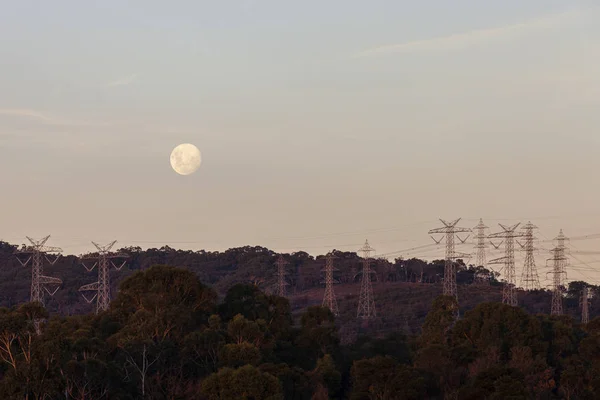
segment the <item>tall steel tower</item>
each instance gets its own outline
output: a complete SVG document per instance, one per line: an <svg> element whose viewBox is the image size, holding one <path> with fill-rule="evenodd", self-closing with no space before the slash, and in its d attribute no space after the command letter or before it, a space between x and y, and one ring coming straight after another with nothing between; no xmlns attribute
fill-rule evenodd
<svg viewBox="0 0 600 400"><path fill-rule="evenodd" d="M552 294L551 315L563 315L563 302L562 295L564 280L566 277L566 267L568 263L568 260L565 254L566 247L565 243L567 239L564 235L562 229L561 229L558 236L555 238L557 245L550 251L553 253L553 257L547 261L552 261L553 269L550 273L552 274Z"/></svg>
<svg viewBox="0 0 600 400"><path fill-rule="evenodd" d="M370 274L373 272L370 270L371 256L371 252L375 250L369 245L367 239L364 245L360 250L363 254L363 265L360 294L357 313L357 317L360 318L368 319L376 316L376 309L373 294Z"/></svg>
<svg viewBox="0 0 600 400"><path fill-rule="evenodd" d="M526 290L533 290L541 288L535 262L534 252L536 249L534 246L534 242L535 238L533 231L538 228L529 221L523 228L524 232L524 244L518 243L525 251L525 259L521 279L521 286Z"/></svg>
<svg viewBox="0 0 600 400"><path fill-rule="evenodd" d="M485 268L487 263L486 256L487 243L486 241L487 237L484 231L489 228L484 224L482 219L480 219L479 224L473 228L476 232L474 238L476 241L475 250L476 248L476 266L480 266Z"/></svg>
<svg viewBox="0 0 600 400"><path fill-rule="evenodd" d="M84 298L90 303L96 299L96 314L108 310L110 303L110 268L111 266L117 270L121 270L125 264L125 261L118 265L114 263L113 259L119 259L128 258L127 254L110 252L117 241L114 241L102 247L94 242L91 243L97 248L97 253L91 253L82 257L81 262L89 273L96 267L98 268L98 281L93 283L81 286L79 290ZM94 296L90 298L86 297L83 292L95 292ZM94 264L89 267L86 265L85 260L93 260Z"/></svg>
<svg viewBox="0 0 600 400"><path fill-rule="evenodd" d="M473 237L477 241L474 247L476 250L476 267L481 267L486 268L487 266L486 250L488 246L486 241L487 237L485 232L488 227L484 224L481 218L478 225L473 228L477 234ZM481 285L489 285L490 281L489 276L485 277L480 274L476 274L474 278L474 283Z"/></svg>
<svg viewBox="0 0 600 400"><path fill-rule="evenodd" d="M505 249L505 256L490 261L489 264L504 264L504 275L506 279L506 283L503 285L502 302L512 306L517 306L517 295L515 287L516 285L514 251L514 246L515 238L524 236L523 234L514 232L521 223L518 223L512 226L507 226L499 224L503 231L489 235L488 238L492 239L496 238L500 238L504 239ZM497 248L501 245L492 244Z"/></svg>
<svg viewBox="0 0 600 400"><path fill-rule="evenodd" d="M335 257L333 254L329 253L326 258L325 277L325 291L322 306L324 307L328 307L335 316L339 315L338 307L336 297L334 291L333 286L336 281L334 278L333 273L335 269L333 265L333 260Z"/></svg>
<svg viewBox="0 0 600 400"><path fill-rule="evenodd" d="M472 232L472 230L468 228L462 228L456 226L460 220L460 218L450 222L440 219L444 227L433 229L429 231L429 235L436 234L445 234L445 241L446 247L445 258L444 279L443 294L445 295L457 297L456 274L455 261L459 258L465 258L470 256L469 254L461 253L457 253L455 250L455 236L461 243L465 243L468 237L468 236L463 239L458 236L457 233L463 233ZM444 238L437 240L432 237L433 241L439 244Z"/></svg>
<svg viewBox="0 0 600 400"><path fill-rule="evenodd" d="M581 304L582 310L581 319L581 323L586 325L589 321L589 290L587 286L584 286L582 291Z"/></svg>
<svg viewBox="0 0 600 400"><path fill-rule="evenodd" d="M50 265L54 265L60 257L61 249L57 247L44 246L50 237L50 235L38 241L27 237L31 244L30 246L25 246L21 249L15 252L17 259L23 266L27 266L31 261L32 271L30 302L38 302L45 306L44 295L44 291L53 296L59 288L62 283L61 279L43 275L43 264L45 259ZM23 256L28 257L23 261Z"/></svg>
<svg viewBox="0 0 600 400"><path fill-rule="evenodd" d="M286 287L288 284L285 279L286 275L286 271L285 268L288 263L281 254L277 259L276 264L278 271L278 275L277 292L278 296L282 297L286 297Z"/></svg>

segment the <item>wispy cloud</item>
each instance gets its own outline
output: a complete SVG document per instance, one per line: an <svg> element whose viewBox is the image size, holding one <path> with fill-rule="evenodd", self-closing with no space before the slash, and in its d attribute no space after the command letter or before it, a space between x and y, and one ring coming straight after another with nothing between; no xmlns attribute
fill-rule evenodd
<svg viewBox="0 0 600 400"><path fill-rule="evenodd" d="M128 76L109 83L108 82L108 86L112 87L117 86L123 86L128 85L134 82L138 76L137 73L135 73Z"/></svg>
<svg viewBox="0 0 600 400"><path fill-rule="evenodd" d="M534 31L550 29L566 23L572 22L585 15L586 10L582 9L575 9L564 12L544 15L521 23L513 24L499 27L476 30L452 34L428 39L418 40L395 44L384 45L371 48L356 54L354 58L369 57L394 53L405 53L419 51L442 51L462 49L492 40L516 37Z"/></svg>
<svg viewBox="0 0 600 400"><path fill-rule="evenodd" d="M44 124L53 125L71 125L73 121L67 121L57 117L42 113L38 111L29 109L0 109L0 115L4 115L9 116L30 119L32 119Z"/></svg>
<svg viewBox="0 0 600 400"><path fill-rule="evenodd" d="M61 117L31 109L9 108L0 109L0 116L4 115L5 116L28 119L44 125L63 126L106 126L111 124L104 122L94 122L84 121L68 118Z"/></svg>
<svg viewBox="0 0 600 400"><path fill-rule="evenodd" d="M27 109L0 109L0 115L5 115L21 117L31 118L43 121L49 121L50 119L46 116L36 111Z"/></svg>

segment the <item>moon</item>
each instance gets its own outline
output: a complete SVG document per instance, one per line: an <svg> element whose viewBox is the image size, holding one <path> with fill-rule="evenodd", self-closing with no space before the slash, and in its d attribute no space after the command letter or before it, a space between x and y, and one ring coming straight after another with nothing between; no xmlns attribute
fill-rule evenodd
<svg viewBox="0 0 600 400"><path fill-rule="evenodd" d="M201 163L201 154L198 148L194 144L184 143L186 144L181 144L174 148L171 154L170 161L172 167L175 172L181 175L189 175L197 171Z"/></svg>

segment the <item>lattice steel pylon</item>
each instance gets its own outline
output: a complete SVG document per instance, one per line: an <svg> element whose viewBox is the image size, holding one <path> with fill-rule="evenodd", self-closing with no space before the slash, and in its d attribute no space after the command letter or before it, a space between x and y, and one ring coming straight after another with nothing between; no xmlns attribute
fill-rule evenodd
<svg viewBox="0 0 600 400"><path fill-rule="evenodd" d="M476 243L474 247L476 250L476 267L486 268L487 264L486 249L488 248L486 238L487 240L487 236L485 230L489 228L484 224L482 219L480 219L478 225L473 228L477 234L474 237ZM490 282L489 277L484 277L479 274L475 275L474 283L481 285L489 285Z"/></svg>
<svg viewBox="0 0 600 400"><path fill-rule="evenodd" d="M45 306L44 295L44 291L53 296L59 288L62 283L61 279L43 275L43 268L44 258L50 265L54 265L60 256L62 249L45 245L50 237L50 234L44 238L37 241L29 237L27 237L31 244L30 246L25 246L21 249L15 252L17 259L23 266L27 266L31 261L32 270L32 274L30 298L30 302L38 302ZM30 256L24 261L18 256ZM54 254L53 260L48 256ZM53 288L53 290L48 289Z"/></svg>
<svg viewBox="0 0 600 400"><path fill-rule="evenodd" d="M540 284L535 261L534 252L536 249L534 246L534 241L536 238L534 235L534 229L538 228L529 221L527 224L523 226L524 234L524 244L518 243L525 251L525 258L524 265L521 277L521 286L526 290L535 290L540 288Z"/></svg>
<svg viewBox="0 0 600 400"><path fill-rule="evenodd" d="M111 252L112 247L116 244L116 240L107 245L101 246L94 242L91 243L97 248L97 252L91 253L81 257L81 263L90 273L96 266L98 269L98 281L93 283L81 286L79 290L88 303L92 303L96 298L96 314L108 310L110 303L110 268L112 267L118 270L122 269L126 262L124 261L118 265L114 263L113 259L120 259L129 257L126 253ZM95 260L94 264L89 267L86 265L85 260ZM83 292L96 292L90 299Z"/></svg>
<svg viewBox="0 0 600 400"><path fill-rule="evenodd" d="M474 238L476 241L475 250L476 248L476 266L486 267L486 250L488 246L486 241L487 237L484 231L489 228L484 224L481 218L478 225L473 228L476 232Z"/></svg>
<svg viewBox="0 0 600 400"><path fill-rule="evenodd" d="M550 251L553 253L553 257L547 260L552 262L552 271L548 273L552 274L552 294L551 315L563 315L563 300L562 296L564 281L566 278L566 267L568 263L568 260L566 256L566 247L565 243L568 239L564 235L562 229L561 229L558 236L555 239L557 243L555 247Z"/></svg>
<svg viewBox="0 0 600 400"><path fill-rule="evenodd" d="M376 309L373 294L371 280L371 274L372 272L370 268L371 258L371 254L374 250L369 244L367 239L364 245L360 250L363 254L363 265L361 281L361 287L357 312L357 318L369 319L376 316Z"/></svg>
<svg viewBox="0 0 600 400"><path fill-rule="evenodd" d="M497 238L502 238L505 245L505 256L490 261L489 264L504 264L504 273L506 278L506 282L503 286L502 297L502 303L517 307L516 279L514 253L514 246L515 238L524 236L522 233L517 233L516 230L520 223L518 223L512 226L506 226L502 224L499 224L503 231L489 235L488 238L492 239ZM492 242L492 244L495 248L499 248L501 243L496 245Z"/></svg>
<svg viewBox="0 0 600 400"><path fill-rule="evenodd" d="M582 290L581 303L582 312L581 315L581 323L586 325L589 321L589 290L587 286L584 286Z"/></svg>
<svg viewBox="0 0 600 400"><path fill-rule="evenodd" d="M333 265L333 260L335 257L333 254L329 253L326 258L325 277L325 291L322 304L323 307L328 307L335 316L339 315L338 305L334 291L333 285L338 282L334 279L334 270L336 270Z"/></svg>
<svg viewBox="0 0 600 400"><path fill-rule="evenodd" d="M282 297L286 297L286 287L288 284L285 279L286 275L286 271L285 268L288 263L285 260L281 254L277 259L276 264L278 272L277 291L278 296Z"/></svg>
<svg viewBox="0 0 600 400"><path fill-rule="evenodd" d="M429 235L438 234L445 234L446 247L445 256L444 281L443 294L449 296L453 296L458 300L457 292L456 275L455 260L459 258L466 258L471 256L469 254L461 253L457 253L455 250L455 235L459 242L464 244L468 238L468 236L463 239L458 236L457 233L468 233L473 231L469 228L456 227L461 218L455 220L450 222L440 219L444 227L433 229L429 231ZM444 238L437 240L432 237L435 243L439 244Z"/></svg>

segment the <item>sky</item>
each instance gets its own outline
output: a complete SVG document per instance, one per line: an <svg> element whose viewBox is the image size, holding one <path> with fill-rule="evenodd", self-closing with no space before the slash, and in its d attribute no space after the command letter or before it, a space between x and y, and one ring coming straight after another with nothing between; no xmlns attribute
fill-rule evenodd
<svg viewBox="0 0 600 400"><path fill-rule="evenodd" d="M540 240L552 239L562 227L568 237L600 233L599 185L600 156L600 7L595 0L420 1L344 0L291 2L278 0L212 1L67 1L39 2L24 0L3 4L0 19L0 182L2 186L0 239L24 244L26 234L35 238L52 235L48 244L62 247L66 253L77 254L93 250L90 240L140 246L219 250L246 245L262 245L279 252L303 251L320 255L334 248L354 252L367 238L378 255L391 253L438 258L444 255L442 246L425 253L397 251L432 243L427 231L440 226L439 218L451 220L462 216L461 226L474 227L481 217L494 233L500 223L534 222L539 228ZM202 166L192 176L178 176L169 165L170 151L180 143L194 143L202 152ZM572 279L600 279L595 257L575 259ZM594 250L600 242L576 241L577 249ZM541 247L536 262L543 268L550 253ZM459 251L473 252L468 242Z"/></svg>

